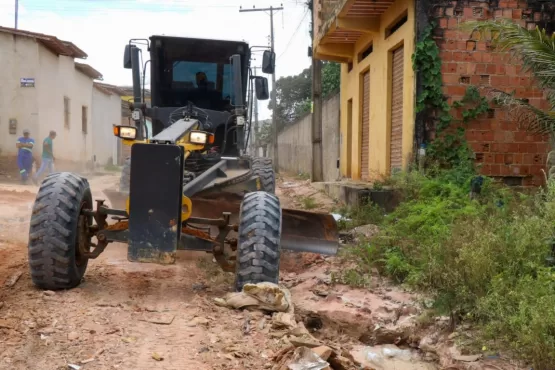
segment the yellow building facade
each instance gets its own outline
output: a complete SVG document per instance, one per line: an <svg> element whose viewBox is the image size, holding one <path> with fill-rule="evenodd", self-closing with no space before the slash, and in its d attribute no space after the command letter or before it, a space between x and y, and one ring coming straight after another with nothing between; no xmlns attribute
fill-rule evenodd
<svg viewBox="0 0 555 370"><path fill-rule="evenodd" d="M314 42L313 52L316 59L342 62L341 76L340 163L341 176L355 180L372 180L406 168L412 156L415 118L415 99L416 83L411 60L415 45L415 11L414 0L314 0Z"/></svg>

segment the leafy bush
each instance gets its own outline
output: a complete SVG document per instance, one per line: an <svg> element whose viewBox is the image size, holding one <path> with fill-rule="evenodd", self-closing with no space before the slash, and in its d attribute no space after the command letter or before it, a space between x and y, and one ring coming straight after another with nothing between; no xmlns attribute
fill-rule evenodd
<svg viewBox="0 0 555 370"><path fill-rule="evenodd" d="M483 339L511 349L534 364L536 369L546 369L555 362L555 273L545 264L551 248L548 241L554 239L555 209L555 186L551 185L546 189L528 196L497 184L486 178L480 196L473 200L469 198L470 178L465 171L436 171L433 177L416 172L406 173L393 180L404 194L405 200L392 214L386 216L380 226L380 233L368 244L361 245L353 250L360 265L364 265L368 272L372 266L394 280L435 296L436 309L460 319L473 320L483 329Z"/></svg>

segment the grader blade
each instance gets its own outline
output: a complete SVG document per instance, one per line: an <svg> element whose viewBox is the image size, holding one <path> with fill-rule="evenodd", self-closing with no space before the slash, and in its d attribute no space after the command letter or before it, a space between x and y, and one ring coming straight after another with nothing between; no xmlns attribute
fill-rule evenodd
<svg viewBox="0 0 555 370"><path fill-rule="evenodd" d="M336 255L338 250L338 239L339 235L336 222L332 215L328 214L283 208L282 213L282 225L281 248L289 250L304 252L317 253L327 255ZM231 223L239 223L238 218L242 196L230 193L211 199L192 197L192 217L207 218L220 218L223 212L231 212ZM103 191L108 198L112 208L125 209L128 194L112 190Z"/></svg>
<svg viewBox="0 0 555 370"><path fill-rule="evenodd" d="M306 252L323 254L328 255L336 255L338 250L338 241L339 235L336 222L332 215L328 214L283 208L282 211L282 223L281 248L301 252ZM234 194L228 194L217 199L195 198L192 199L193 209L192 213L194 217L214 218L220 217L221 212L230 212L232 215L231 222L238 222L237 217L240 209L241 197Z"/></svg>

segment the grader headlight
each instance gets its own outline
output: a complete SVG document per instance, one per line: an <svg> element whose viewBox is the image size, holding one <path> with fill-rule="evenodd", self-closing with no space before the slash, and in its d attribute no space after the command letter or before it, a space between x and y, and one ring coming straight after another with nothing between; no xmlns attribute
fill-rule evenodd
<svg viewBox="0 0 555 370"><path fill-rule="evenodd" d="M135 127L127 126L113 126L113 131L114 135L123 139L129 140L133 140L136 138L137 134L137 130Z"/></svg>
<svg viewBox="0 0 555 370"><path fill-rule="evenodd" d="M191 131L190 134L189 141L191 144L204 145L209 144L213 144L214 142L214 135L210 133L201 131Z"/></svg>

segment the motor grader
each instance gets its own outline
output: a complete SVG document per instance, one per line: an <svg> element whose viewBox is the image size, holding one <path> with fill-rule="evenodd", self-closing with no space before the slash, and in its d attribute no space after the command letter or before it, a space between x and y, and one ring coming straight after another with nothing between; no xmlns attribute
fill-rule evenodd
<svg viewBox="0 0 555 370"><path fill-rule="evenodd" d="M93 200L87 179L74 173L64 172L54 173L43 179L33 207L29 239L29 264L33 283L39 288L53 290L72 288L80 284L90 259L96 259L110 243L127 243L128 261L148 263L173 264L178 250L211 252L223 269L236 274L235 288L240 291L245 283L278 282L281 249L334 255L338 250L338 235L336 223L331 215L281 208L279 199L275 194L275 178L271 159L246 156L251 125L249 119L255 93L258 100L266 100L269 96L267 78L253 75L250 65L253 52L263 52L262 71L267 74L274 71L275 54L266 48L252 47L241 41L225 41L152 35L148 40L131 40L125 47L123 68L132 69L134 101L131 105L131 124L114 126L114 135L131 147L131 154L123 170L119 190L103 191L110 201L108 206L104 200ZM144 101L143 81L148 62L150 66L151 103L148 107ZM140 59L144 47L149 51L150 59L143 66Z"/></svg>

